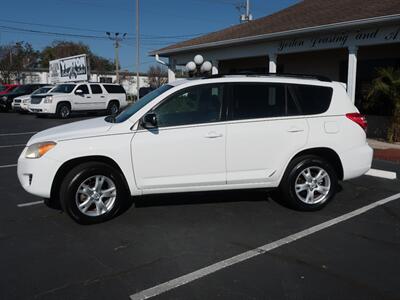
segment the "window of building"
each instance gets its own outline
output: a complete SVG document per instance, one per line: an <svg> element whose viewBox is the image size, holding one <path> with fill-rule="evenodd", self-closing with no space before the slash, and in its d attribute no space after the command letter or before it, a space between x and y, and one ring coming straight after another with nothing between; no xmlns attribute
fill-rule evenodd
<svg viewBox="0 0 400 300"><path fill-rule="evenodd" d="M99 83L112 83L112 78L110 77L100 77L99 81L101 82Z"/></svg>
<svg viewBox="0 0 400 300"><path fill-rule="evenodd" d="M223 89L222 85L201 85L182 90L175 94L165 101L154 110L157 115L159 127L177 126L182 125L216 122L221 120L222 103L223 95Z"/></svg>

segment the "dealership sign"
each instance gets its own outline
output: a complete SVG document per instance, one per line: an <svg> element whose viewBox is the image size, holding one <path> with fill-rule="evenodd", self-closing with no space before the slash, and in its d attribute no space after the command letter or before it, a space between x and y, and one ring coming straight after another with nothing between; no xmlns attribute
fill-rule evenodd
<svg viewBox="0 0 400 300"><path fill-rule="evenodd" d="M49 62L49 75L51 83L57 83L73 81L85 81L89 80L90 71L89 70L87 55L83 53L83 55L72 56L55 60Z"/></svg>
<svg viewBox="0 0 400 300"><path fill-rule="evenodd" d="M294 38L280 41L276 46L276 53L284 53L299 52L317 50L337 48L342 48L356 46L364 46L378 44L394 43L400 41L400 27L396 26L397 27L387 27L381 28L379 27L367 29L351 31L340 32L305 38Z"/></svg>

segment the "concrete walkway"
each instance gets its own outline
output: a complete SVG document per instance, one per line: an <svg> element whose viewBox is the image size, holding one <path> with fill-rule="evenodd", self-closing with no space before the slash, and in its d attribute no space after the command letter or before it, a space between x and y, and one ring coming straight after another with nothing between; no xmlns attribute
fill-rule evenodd
<svg viewBox="0 0 400 300"><path fill-rule="evenodd" d="M386 160L400 163L400 144L398 143L393 144L379 141L371 139L367 139L370 146L374 149L374 157L375 159Z"/></svg>

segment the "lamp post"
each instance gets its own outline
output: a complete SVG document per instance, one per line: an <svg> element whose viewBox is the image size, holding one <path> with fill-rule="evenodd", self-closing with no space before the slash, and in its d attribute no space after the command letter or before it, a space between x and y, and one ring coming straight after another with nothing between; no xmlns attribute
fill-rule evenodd
<svg viewBox="0 0 400 300"><path fill-rule="evenodd" d="M119 32L114 33L106 32L106 34L110 40L114 41L115 53L115 63L116 75L116 79L117 83L120 83L119 76L119 52L120 42L126 38L127 33L124 33L121 37Z"/></svg>
<svg viewBox="0 0 400 300"><path fill-rule="evenodd" d="M137 99L139 99L140 79L140 33L139 6L139 0L136 0L136 65L137 89Z"/></svg>

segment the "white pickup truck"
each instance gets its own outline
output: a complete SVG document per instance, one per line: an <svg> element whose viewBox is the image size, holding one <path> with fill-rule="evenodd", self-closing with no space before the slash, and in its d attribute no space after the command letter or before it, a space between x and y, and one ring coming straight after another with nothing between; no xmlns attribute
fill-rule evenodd
<svg viewBox="0 0 400 300"><path fill-rule="evenodd" d="M68 83L56 85L50 93L46 94L40 94L32 95L29 109L32 113L39 114L55 115L60 118L69 118L72 112L99 111L103 110L113 115L117 113L122 108L127 107L127 99L125 90L121 85L113 84L92 83Z"/></svg>

